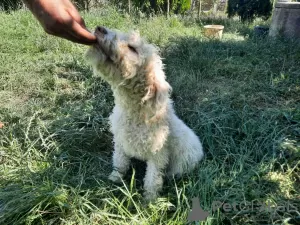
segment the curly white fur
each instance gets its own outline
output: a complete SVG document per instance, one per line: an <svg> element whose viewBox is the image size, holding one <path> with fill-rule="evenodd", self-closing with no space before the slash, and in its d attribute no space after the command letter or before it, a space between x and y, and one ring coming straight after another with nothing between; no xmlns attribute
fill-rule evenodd
<svg viewBox="0 0 300 225"><path fill-rule="evenodd" d="M100 74L103 79L109 83L113 91L115 102L115 106L110 117L111 126L111 130L114 136L114 146L113 163L114 169L108 179L118 183L129 168L131 156L147 162L147 169L144 181L145 198L151 200L156 198L163 185L163 177L165 170L168 175L180 175L193 169L203 156L203 152L201 143L193 131L189 128L176 116L169 96L171 88L165 78L162 61L157 52L157 49L140 38L138 33L134 32L127 34L109 30L103 27L97 27L95 31L98 41L98 43L91 47L86 54L86 58L92 65L95 73Z"/></svg>

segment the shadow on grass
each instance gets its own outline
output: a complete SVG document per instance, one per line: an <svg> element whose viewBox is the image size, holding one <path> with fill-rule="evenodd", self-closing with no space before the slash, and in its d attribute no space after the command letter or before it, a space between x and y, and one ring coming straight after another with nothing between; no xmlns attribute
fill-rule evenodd
<svg viewBox="0 0 300 225"><path fill-rule="evenodd" d="M299 151L300 135L298 127L300 123L299 116L299 100L296 82L298 81L299 67L298 54L300 45L293 42L255 38L243 41L233 40L213 41L188 38L173 40L171 45L165 50L164 55L168 80L173 88L172 96L177 113L188 125L194 129L203 142L207 155L208 164L215 164L218 169L217 174L212 173L212 167L208 172L209 165L201 165L197 177L199 183L188 196L198 196L203 207L209 209L213 201L238 202L258 200L263 202L284 203L290 202L299 207ZM292 218L300 223L297 212L277 212L272 215L267 212L254 212L247 215L236 213L236 216L224 214L226 220L233 224L239 223L262 224ZM289 139L291 144L290 148L283 148L284 144ZM287 119L286 114L295 119L293 123ZM291 154L289 162L285 161L287 155ZM291 50L294 54L283 55ZM204 188L208 183L212 188ZM227 224L224 220L221 224Z"/></svg>

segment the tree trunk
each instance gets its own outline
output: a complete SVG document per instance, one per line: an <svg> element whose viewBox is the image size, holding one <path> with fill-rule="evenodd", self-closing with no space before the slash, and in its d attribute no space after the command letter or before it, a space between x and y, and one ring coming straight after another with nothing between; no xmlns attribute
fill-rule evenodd
<svg viewBox="0 0 300 225"><path fill-rule="evenodd" d="M225 1L224 14L228 13L227 12L228 4L228 0Z"/></svg>
<svg viewBox="0 0 300 225"><path fill-rule="evenodd" d="M213 9L213 14L216 15L217 14L218 6L217 2L214 2Z"/></svg>
<svg viewBox="0 0 300 225"><path fill-rule="evenodd" d="M128 12L130 15L131 11L131 0L128 0Z"/></svg>
<svg viewBox="0 0 300 225"><path fill-rule="evenodd" d="M170 12L170 0L167 0L167 18L169 18Z"/></svg>
<svg viewBox="0 0 300 225"><path fill-rule="evenodd" d="M193 13L195 5L193 4L195 4L195 0L191 0L191 8L190 9Z"/></svg>
<svg viewBox="0 0 300 225"><path fill-rule="evenodd" d="M202 9L202 0L198 0L198 19L200 19L200 17Z"/></svg>

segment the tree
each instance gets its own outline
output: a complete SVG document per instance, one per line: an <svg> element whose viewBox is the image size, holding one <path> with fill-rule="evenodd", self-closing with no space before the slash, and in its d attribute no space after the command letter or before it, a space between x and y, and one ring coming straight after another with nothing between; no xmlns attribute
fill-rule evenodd
<svg viewBox="0 0 300 225"><path fill-rule="evenodd" d="M198 0L198 19L199 19L201 14L202 8L202 0Z"/></svg>
<svg viewBox="0 0 300 225"><path fill-rule="evenodd" d="M271 15L272 9L272 0L228 0L228 4L227 11L228 17L232 17L236 15L238 15L240 18L242 22L252 22L256 17L260 17L264 19L268 19Z"/></svg>
<svg viewBox="0 0 300 225"><path fill-rule="evenodd" d="M132 0L133 3L135 7L145 12L164 12L168 14L172 12L177 13L183 13L190 9L191 5L191 0Z"/></svg>
<svg viewBox="0 0 300 225"><path fill-rule="evenodd" d="M3 9L5 11L16 10L20 8L21 8L22 4L22 1L20 0L0 0L0 10Z"/></svg>

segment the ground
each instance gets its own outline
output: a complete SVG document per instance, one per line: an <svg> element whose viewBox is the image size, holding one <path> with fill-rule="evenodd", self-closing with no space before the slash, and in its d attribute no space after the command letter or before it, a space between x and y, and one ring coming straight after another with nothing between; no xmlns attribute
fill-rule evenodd
<svg viewBox="0 0 300 225"><path fill-rule="evenodd" d="M186 224L193 198L198 197L202 209L209 212L209 218L197 224L299 224L300 196L299 160L300 156L300 42L256 37L252 31L253 25L242 24L235 20L215 19L214 23L226 25L222 41L207 40L201 33L202 25L213 22L207 19L200 21L172 17L167 20L162 16L147 18L135 18L121 14L112 9L101 9L83 15L89 28L102 25L123 30L136 29L150 42L160 47L168 82L173 86L172 97L177 114L196 132L203 142L206 156L194 172L180 179L167 180L161 198L149 205L145 205L142 198L142 163L136 161L123 185L114 185L106 179L111 170L112 137L108 129L108 117L113 105L112 94L108 86L92 74L91 70L82 57L88 47L74 44L45 34L31 14L25 11L19 11L8 14L0 11L0 220L1 224ZM255 207L246 210L222 207L213 211L213 204L217 200L231 205L251 202ZM268 210L259 210L258 206L263 203L268 205Z"/></svg>

